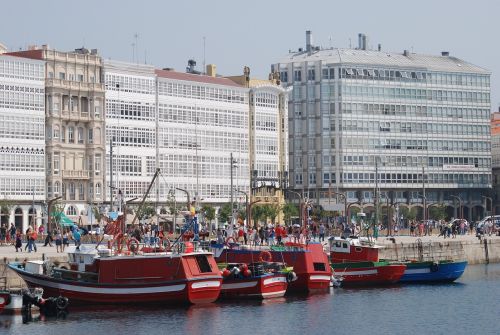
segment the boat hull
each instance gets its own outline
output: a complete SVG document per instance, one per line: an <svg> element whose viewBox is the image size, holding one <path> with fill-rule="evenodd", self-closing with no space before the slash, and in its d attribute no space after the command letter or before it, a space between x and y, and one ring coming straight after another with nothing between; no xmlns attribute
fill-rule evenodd
<svg viewBox="0 0 500 335"><path fill-rule="evenodd" d="M242 297L246 298L263 299L281 297L285 295L288 284L285 274L270 274L257 277L243 278L233 278L224 280L221 289L221 298L235 298Z"/></svg>
<svg viewBox="0 0 500 335"><path fill-rule="evenodd" d="M286 250L282 251L268 250L272 256L272 261L275 262L285 263L292 268L298 278L294 281L289 283L287 290L293 292L316 292L329 290L331 282L332 271L329 265L328 258L320 244L310 244L305 247L297 247L296 250ZM262 250L244 249L231 249L225 248L215 260L219 263L252 263L259 259Z"/></svg>
<svg viewBox="0 0 500 335"><path fill-rule="evenodd" d="M72 305L77 304L107 303L111 304L124 303L128 304L141 303L155 303L160 304L179 303L194 304L214 302L219 297L222 278L215 276L209 276L202 278L180 280L168 282L162 282L153 284L119 285L114 284L108 285L104 284L80 282L54 278L44 275L35 274L27 272L11 263L9 267L16 272L26 283L30 288L39 287L44 288L44 296L57 296L61 295L67 297Z"/></svg>
<svg viewBox="0 0 500 335"><path fill-rule="evenodd" d="M358 265L353 263L335 263L331 265L334 269L334 274L343 277L342 286L369 286L393 284L399 282L404 273L406 266L403 264L388 264L378 265L377 262L363 262ZM372 263L371 265L365 263Z"/></svg>
<svg viewBox="0 0 500 335"><path fill-rule="evenodd" d="M406 264L407 266L405 272L400 281L404 283L430 282L452 282L458 279L463 273L467 265L467 261L459 261L457 262L410 262Z"/></svg>

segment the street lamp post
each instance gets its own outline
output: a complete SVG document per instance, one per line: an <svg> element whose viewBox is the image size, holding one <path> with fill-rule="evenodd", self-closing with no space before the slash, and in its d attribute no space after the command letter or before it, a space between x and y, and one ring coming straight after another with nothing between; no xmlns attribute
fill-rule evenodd
<svg viewBox="0 0 500 335"><path fill-rule="evenodd" d="M461 221L463 218L462 202L462 198L459 196L450 195L450 197L455 198L453 199L458 199L459 203L459 207L458 214L456 215L460 216Z"/></svg>
<svg viewBox="0 0 500 335"><path fill-rule="evenodd" d="M425 195L419 194L417 196L422 198L423 202L422 201L423 207L423 219L424 223L425 223L427 215L426 216L427 208L427 197Z"/></svg>

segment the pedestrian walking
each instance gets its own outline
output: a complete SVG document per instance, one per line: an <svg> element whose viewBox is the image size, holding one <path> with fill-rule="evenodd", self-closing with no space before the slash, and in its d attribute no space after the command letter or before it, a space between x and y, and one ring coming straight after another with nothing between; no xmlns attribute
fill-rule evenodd
<svg viewBox="0 0 500 335"><path fill-rule="evenodd" d="M22 253L22 242L21 233L19 232L17 232L14 239L15 243L15 247L16 251L17 252L21 251Z"/></svg>
<svg viewBox="0 0 500 335"><path fill-rule="evenodd" d="M59 252L63 252L64 248L62 241L62 235L59 229L57 231L56 229L55 236L56 252L59 253Z"/></svg>

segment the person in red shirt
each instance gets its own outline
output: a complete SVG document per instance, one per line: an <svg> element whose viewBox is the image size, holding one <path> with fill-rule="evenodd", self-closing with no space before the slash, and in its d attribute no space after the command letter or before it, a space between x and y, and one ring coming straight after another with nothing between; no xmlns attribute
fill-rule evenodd
<svg viewBox="0 0 500 335"><path fill-rule="evenodd" d="M282 229L281 225L277 225L277 227L275 229L275 233L278 245L282 244L283 231L283 227Z"/></svg>
<svg viewBox="0 0 500 335"><path fill-rule="evenodd" d="M244 232L242 227L240 227L238 231L238 241L239 243L243 243L244 241Z"/></svg>

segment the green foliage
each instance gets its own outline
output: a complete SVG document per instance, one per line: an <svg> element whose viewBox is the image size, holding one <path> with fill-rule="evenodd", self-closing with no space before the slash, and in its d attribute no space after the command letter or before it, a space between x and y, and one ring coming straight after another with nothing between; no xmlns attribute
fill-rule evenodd
<svg viewBox="0 0 500 335"><path fill-rule="evenodd" d="M246 218L246 209L240 209L237 214L239 218L241 218L243 220L247 219Z"/></svg>
<svg viewBox="0 0 500 335"><path fill-rule="evenodd" d="M232 214L231 211L232 211L231 204L232 203L225 203L220 209L219 214L219 218L221 222L229 222L229 220Z"/></svg>
<svg viewBox="0 0 500 335"><path fill-rule="evenodd" d="M92 212L96 220L96 222L100 222L102 218L102 215L97 207L93 206L92 207Z"/></svg>
<svg viewBox="0 0 500 335"><path fill-rule="evenodd" d="M137 213L137 217L139 221L146 219L147 219L157 214L155 208L152 203L148 202L146 202L143 206L141 210L138 209Z"/></svg>
<svg viewBox="0 0 500 335"><path fill-rule="evenodd" d="M253 207L252 205L252 219L254 227L256 227L260 221L268 217L266 211L265 206L258 206L254 205Z"/></svg>
<svg viewBox="0 0 500 335"><path fill-rule="evenodd" d="M64 212L64 209L65 205L60 203L57 203L52 205L52 212L50 213L51 217L51 221L53 224L60 225L61 217L63 217L59 214Z"/></svg>
<svg viewBox="0 0 500 335"><path fill-rule="evenodd" d="M280 206L276 204L272 205L267 205L263 206L265 207L266 218L269 218L274 225L276 218L278 215L280 211Z"/></svg>
<svg viewBox="0 0 500 335"><path fill-rule="evenodd" d="M216 215L216 211L215 208L209 205L205 204L206 205L203 205L201 210L203 211L205 219L210 223L214 220Z"/></svg>
<svg viewBox="0 0 500 335"><path fill-rule="evenodd" d="M404 218L408 220L415 220L417 213L416 208L411 208L411 210L406 207L400 207L399 211L401 216L402 214Z"/></svg>
<svg viewBox="0 0 500 335"><path fill-rule="evenodd" d="M170 214L173 215L177 215L179 212L179 204L177 204L174 192L169 192L167 196L166 206L168 209Z"/></svg>
<svg viewBox="0 0 500 335"><path fill-rule="evenodd" d="M447 218L446 207L445 205L441 204L442 205L432 206L429 209L429 217L435 220L443 220Z"/></svg>
<svg viewBox="0 0 500 335"><path fill-rule="evenodd" d="M299 206L292 203L286 203L283 207L282 209L284 217L285 222L291 223L291 218L299 216Z"/></svg>

